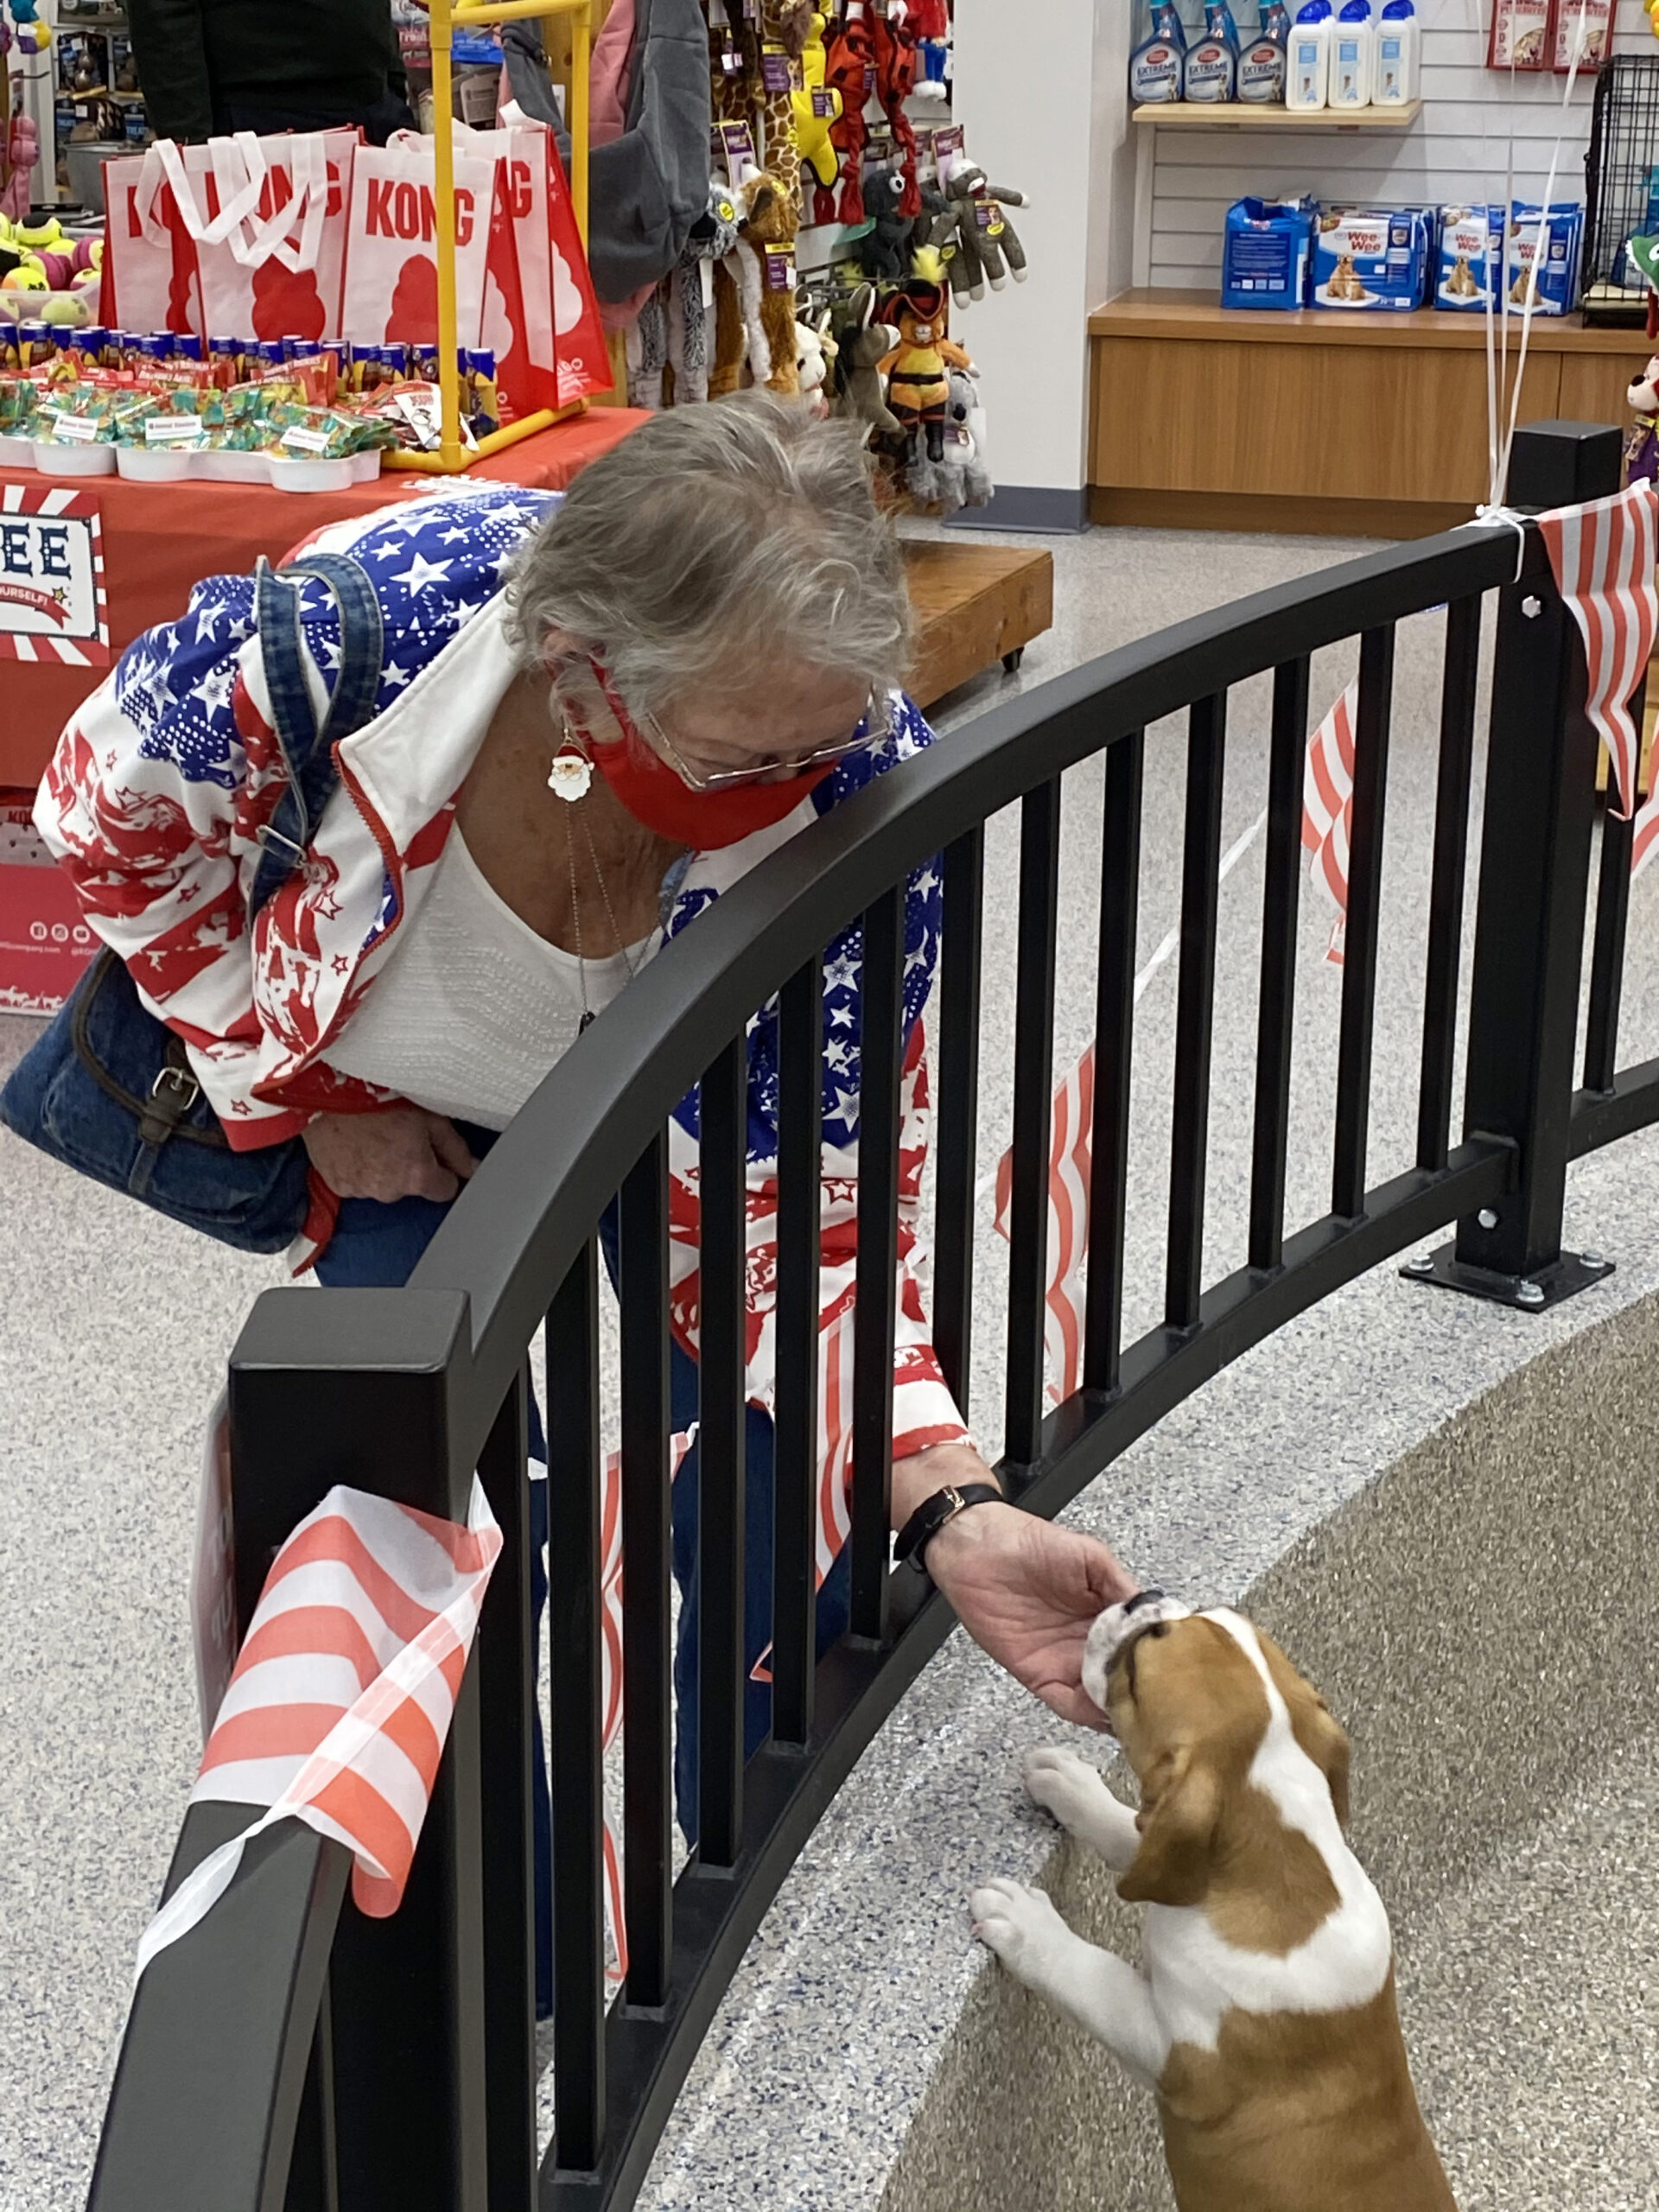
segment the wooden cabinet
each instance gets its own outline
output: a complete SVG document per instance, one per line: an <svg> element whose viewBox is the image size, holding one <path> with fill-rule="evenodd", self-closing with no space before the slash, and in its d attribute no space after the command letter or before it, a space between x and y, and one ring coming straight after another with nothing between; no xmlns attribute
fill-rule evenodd
<svg viewBox="0 0 1659 2212"><path fill-rule="evenodd" d="M1092 315L1091 512L1096 521L1421 536L1466 518L1487 490L1487 373L1484 318L1428 310L1404 315L1223 311L1208 294L1141 289L1123 295ZM1640 331L1586 331L1573 319L1533 321L1518 420L1627 421L1624 391L1649 351ZM1519 323L1510 321L1510 364L1519 350Z"/></svg>

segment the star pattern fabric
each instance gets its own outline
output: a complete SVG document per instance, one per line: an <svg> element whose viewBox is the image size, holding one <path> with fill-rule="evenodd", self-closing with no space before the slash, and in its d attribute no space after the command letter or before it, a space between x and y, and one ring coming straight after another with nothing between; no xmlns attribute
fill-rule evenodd
<svg viewBox="0 0 1659 2212"><path fill-rule="evenodd" d="M826 950L823 966L823 1031L825 1044L822 1103L824 1142L836 1148L855 1146L858 1128L861 1031L862 931L856 923L840 934ZM906 1056L937 969L943 906L941 868L938 855L909 878L905 905L905 964L902 990L903 1031ZM915 705L906 696L894 701L891 731L884 739L846 757L813 792L813 804L821 816L932 742L933 734ZM749 1155L752 1161L776 1160L779 1085L778 1004L774 998L749 1024ZM691 887L676 899L664 931L670 938L679 934L715 897L708 887ZM698 1093L694 1090L677 1109L676 1119L689 1137L698 1135Z"/></svg>

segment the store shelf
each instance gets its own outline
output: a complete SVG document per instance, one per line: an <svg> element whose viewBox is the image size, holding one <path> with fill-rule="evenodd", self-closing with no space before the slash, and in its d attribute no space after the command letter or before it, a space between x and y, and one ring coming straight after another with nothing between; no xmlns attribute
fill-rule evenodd
<svg viewBox="0 0 1659 2212"><path fill-rule="evenodd" d="M1487 321L1484 314L1425 308L1407 312L1351 312L1313 308L1278 311L1222 308L1213 290L1142 287L1124 292L1093 311L1087 324L1090 338L1284 345L1293 342L1319 346L1395 347L1485 353ZM1530 325L1529 353L1611 356L1627 364L1645 341L1628 330L1604 326L1586 327L1577 314L1560 318L1535 315ZM1512 354L1519 346L1520 311L1510 311L1508 340Z"/></svg>
<svg viewBox="0 0 1659 2212"><path fill-rule="evenodd" d="M1136 105L1131 112L1135 124L1185 130L1369 130L1402 132L1408 129L1421 111L1421 98L1398 105L1313 111L1290 111L1281 105L1243 103L1210 104L1178 102Z"/></svg>

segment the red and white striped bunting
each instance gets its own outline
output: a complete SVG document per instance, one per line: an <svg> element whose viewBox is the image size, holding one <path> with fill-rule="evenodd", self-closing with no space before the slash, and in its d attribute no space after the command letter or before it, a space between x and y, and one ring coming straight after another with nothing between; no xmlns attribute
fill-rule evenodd
<svg viewBox="0 0 1659 2212"><path fill-rule="evenodd" d="M1639 874L1659 842L1659 795L1637 810L1640 734L1628 705L1648 665L1659 623L1659 589L1656 586L1656 561L1659 559L1659 499L1651 482L1638 480L1617 495L1537 518L1558 588L1584 639L1587 669L1586 715L1608 749L1624 817L1634 817L1631 871Z"/></svg>
<svg viewBox="0 0 1659 2212"><path fill-rule="evenodd" d="M1053 1093L1048 1163L1047 1279L1046 1287L1045 1345L1048 1400L1054 1405L1072 1395L1082 1383L1086 1259L1089 1236L1095 1057L1092 1043ZM1013 1154L1011 1147L998 1163L995 1228L1006 1240L1010 1238Z"/></svg>
<svg viewBox="0 0 1659 2212"><path fill-rule="evenodd" d="M197 1866L152 1920L139 1946L137 1972L199 1922L232 1880L248 1839L289 1816L346 1845L354 1854L353 1898L365 1914L382 1917L397 1910L418 1840L501 1534L475 1478L467 1528L339 1485L290 1535L274 1560L209 1739L191 1802L225 1801L268 1808L262 1816Z"/></svg>
<svg viewBox="0 0 1659 2212"><path fill-rule="evenodd" d="M1325 958L1331 965L1343 965L1348 891L1357 696L1357 679L1349 684L1309 738L1305 766L1302 845L1312 855L1311 875L1337 912Z"/></svg>

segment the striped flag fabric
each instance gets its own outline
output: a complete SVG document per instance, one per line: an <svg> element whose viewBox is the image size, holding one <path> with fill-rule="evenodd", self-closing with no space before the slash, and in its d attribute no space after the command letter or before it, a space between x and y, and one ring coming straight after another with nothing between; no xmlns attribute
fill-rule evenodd
<svg viewBox="0 0 1659 2212"><path fill-rule="evenodd" d="M1311 854L1311 876L1335 909L1336 918L1325 957L1332 965L1343 965L1348 889L1357 701L1357 678L1349 684L1309 738L1306 760L1301 838L1304 849Z"/></svg>
<svg viewBox="0 0 1659 2212"><path fill-rule="evenodd" d="M1647 667L1659 626L1659 594L1655 571L1659 555L1659 496L1651 482L1638 479L1620 493L1537 518L1557 587L1583 638L1587 667L1586 715L1608 750L1624 818L1634 818L1631 874L1639 874L1659 842L1659 796L1638 810L1637 786L1640 739L1629 703Z"/></svg>
<svg viewBox="0 0 1659 2212"><path fill-rule="evenodd" d="M1045 1327L1046 1369L1049 1402L1057 1405L1077 1391L1082 1382L1086 1258L1089 1234L1095 1066L1092 1043L1053 1092L1049 1150L1047 1255ZM999 1162L996 1179L995 1230L1009 1240L1014 1155L1010 1147Z"/></svg>
<svg viewBox="0 0 1659 2212"><path fill-rule="evenodd" d="M397 1910L426 1812L490 1575L502 1545L501 1533L475 1477L466 1528L346 1486L336 1486L287 1539L274 1560L207 1744L191 1802L232 1802L269 1809L193 1871L154 1917L139 1945L137 1971L198 1923L232 1878L248 1839L287 1816L298 1819L353 1852L353 1899L365 1915L385 1917Z"/></svg>

